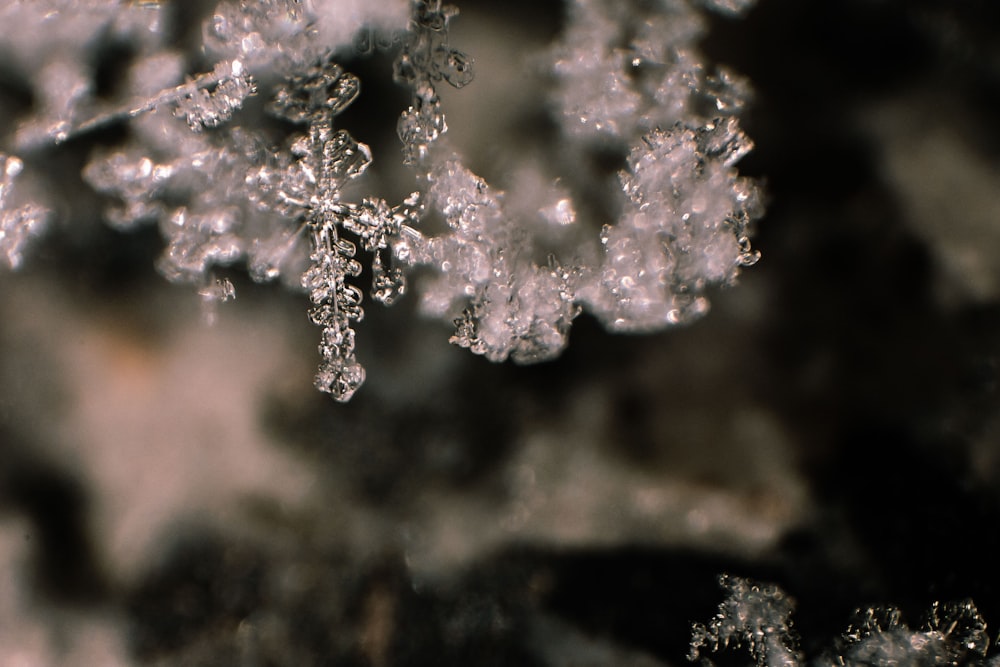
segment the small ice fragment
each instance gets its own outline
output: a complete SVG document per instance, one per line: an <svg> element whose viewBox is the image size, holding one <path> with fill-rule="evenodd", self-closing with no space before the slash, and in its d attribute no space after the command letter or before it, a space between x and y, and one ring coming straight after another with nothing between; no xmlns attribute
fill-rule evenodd
<svg viewBox="0 0 1000 667"><path fill-rule="evenodd" d="M553 205L542 209L541 213L544 219L552 224L562 226L573 224L576 220L576 212L571 199L565 197L560 199Z"/></svg>
<svg viewBox="0 0 1000 667"><path fill-rule="evenodd" d="M198 290L198 293L201 298L203 320L209 325L214 325L217 319L218 304L226 302L235 299L235 288L232 283L227 277L222 279L212 279Z"/></svg>

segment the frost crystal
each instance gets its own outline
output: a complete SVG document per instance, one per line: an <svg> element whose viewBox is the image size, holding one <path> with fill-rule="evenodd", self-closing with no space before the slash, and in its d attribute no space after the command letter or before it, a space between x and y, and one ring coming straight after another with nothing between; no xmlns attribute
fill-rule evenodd
<svg viewBox="0 0 1000 667"><path fill-rule="evenodd" d="M564 130L573 138L585 141L608 141L632 143L635 138L658 127L670 127L679 122L687 123L709 110L714 114L733 114L743 109L749 88L738 76L722 68L713 74L706 73L695 45L705 30L702 16L685 0L651 3L634 0L572 0L569 25L554 52L554 104L565 120ZM714 9L736 13L753 3L745 0L707 0L704 4Z"/></svg>
<svg viewBox="0 0 1000 667"><path fill-rule="evenodd" d="M30 76L37 109L18 125L13 144L27 151L51 150L87 134L98 144L83 172L84 181L108 198L105 220L121 230L156 223L167 244L156 266L167 279L194 285L211 320L217 304L233 299L232 283L214 277L216 267L245 264L251 278L305 289L311 304L308 317L321 329L316 387L343 402L356 392L366 375L355 353L355 326L363 319L361 273L371 271L370 298L388 306L409 292L405 268L423 267L418 299L424 313L455 323L452 342L495 361L538 362L557 356L566 346L572 321L585 308L614 331L650 331L690 321L707 311L706 288L734 283L738 272L758 259L749 245L749 227L762 211L754 183L737 175L735 164L752 146L735 120L749 97L748 84L729 70L706 71L696 47L705 23L693 0L570 0L566 29L549 53L552 82L549 108L562 126L549 155L515 163L500 188L469 170L455 146L449 145L439 85L463 88L473 81L473 57L450 45L449 33L458 9L439 0L225 0L214 7L202 25L199 56L177 52L161 3L121 3L114 0L39 0L0 8L4 29L0 42ZM363 176L372 162L371 149L333 121L361 95L361 81L334 62L337 49L353 45L363 54L396 48L392 77L412 95L395 128L419 189L397 204L372 195L350 202L348 185ZM0 251L12 268L20 263L24 245L42 228L48 213L36 205L13 206L9 190L22 162L3 157ZM618 176L618 201L603 202L617 219L607 219L586 202L589 192L609 190L603 176L555 173L562 156L584 156L595 149L616 155L627 164ZM98 91L96 45L117 47L128 53L113 91ZM700 0L711 10L738 14L752 3L748 0ZM124 138L107 146L96 129L128 125ZM45 29L50 49L23 37Z"/></svg>
<svg viewBox="0 0 1000 667"><path fill-rule="evenodd" d="M306 10L298 0L240 0L236 2L222 2L216 7L214 15L204 24L203 34L205 47L215 53L233 59L244 61L253 68L278 65L282 69L303 65L318 55L315 45L315 29Z"/></svg>
<svg viewBox="0 0 1000 667"><path fill-rule="evenodd" d="M459 12L454 6L442 4L442 0L413 0L409 39L405 43L395 63L394 76L396 81L411 88L413 95L410 107L402 113L397 126L398 135L403 144L404 163L413 165L423 162L427 157L429 146L448 130L435 84L443 79L456 88L464 87L473 80L473 61L469 56L448 46L448 23Z"/></svg>
<svg viewBox="0 0 1000 667"><path fill-rule="evenodd" d="M429 176L428 206L442 214L452 231L450 235L426 239L413 229L396 250L396 255L412 264L426 264L438 268L438 277L423 293L422 308L431 315L444 316L454 312L458 303L465 307L455 323L457 328L451 341L495 361L510 357L519 362L530 363L554 357L565 347L570 323L579 311L573 297L572 272L562 269L554 260L548 265L540 266L531 261L530 248L522 241L516 225L505 219L500 193L494 193L485 181L464 168L457 160L451 159L437 166Z"/></svg>
<svg viewBox="0 0 1000 667"><path fill-rule="evenodd" d="M978 664L985 658L989 645L985 622L970 599L959 603L934 603L920 631L911 630L903 620L901 611L893 607L874 607L856 612L856 620L844 634L838 647L841 657L818 661L821 667L840 665L868 665L875 667L907 664L915 667Z"/></svg>
<svg viewBox="0 0 1000 667"><path fill-rule="evenodd" d="M937 667L985 664L989 643L985 622L970 599L957 603L934 603L920 630L912 630L903 622L901 611L894 607L873 607L857 611L855 620L833 648L812 663L818 667L891 667L899 665L914 667ZM689 660L701 659L703 652L716 653L729 647L747 647L758 667L791 667L806 663L797 648L798 641L791 624L792 602L784 592L774 585L760 585L741 578L722 576L721 583L727 594L716 617L706 625L694 623ZM997 664L996 657L987 664ZM705 658L703 664L713 664Z"/></svg>
<svg viewBox="0 0 1000 667"><path fill-rule="evenodd" d="M338 236L338 225L350 216L350 208L340 204L339 192L344 183L363 174L372 160L368 146L357 142L344 130L333 131L332 118L349 105L359 93L358 80L332 63L321 63L301 75L296 75L280 88L271 107L274 113L292 122L309 122L308 134L295 140L291 150L297 158L281 176L276 192L284 211L304 220L309 227L312 244L311 265L302 277L302 286L308 291L313 307L309 313L311 321L322 328L322 340L319 349L322 361L314 382L317 388L342 401L349 400L364 381L365 373L355 357L355 333L351 324L362 319L362 291L346 282L348 277L358 277L362 266L355 258L355 244Z"/></svg>
<svg viewBox="0 0 1000 667"><path fill-rule="evenodd" d="M599 284L587 294L589 306L614 330L647 331L690 320L707 311L707 301L702 295L707 284L725 284L734 280L740 267L753 264L759 255L750 249L746 229L748 222L759 215L759 199L755 186L747 179L738 178L732 166L752 145L739 130L734 119L716 121L696 130L677 125L669 132L657 130L645 136L641 145L631 151L628 171L621 173L621 183L628 202L618 224L605 227L600 237L606 252L599 274Z"/></svg>
<svg viewBox="0 0 1000 667"><path fill-rule="evenodd" d="M185 118L192 130L198 131L204 127L215 127L230 119L234 111L241 107L245 99L256 92L254 82L248 75L241 61L234 60L229 62L220 63L213 73L215 88L211 93L200 85L182 87L179 92L183 92L183 96L177 103L177 115Z"/></svg>
<svg viewBox="0 0 1000 667"><path fill-rule="evenodd" d="M123 45L140 54L150 54L164 47L164 8L158 3L123 3L116 0L39 0L6 2L0 9L0 49L10 64L37 72L29 81L37 103L32 115L18 125L14 141L20 152L49 142L66 140L78 125L108 110L96 96L94 45L101 42Z"/></svg>
<svg viewBox="0 0 1000 667"><path fill-rule="evenodd" d="M780 589L772 585L760 585L741 578L722 576L719 583L727 592L727 598L720 604L717 616L708 625L694 624L689 660L697 660L704 648L713 653L730 646L739 647L746 646L758 667L792 667L798 665L800 658L797 646L797 639L792 629L791 619L794 603Z"/></svg>

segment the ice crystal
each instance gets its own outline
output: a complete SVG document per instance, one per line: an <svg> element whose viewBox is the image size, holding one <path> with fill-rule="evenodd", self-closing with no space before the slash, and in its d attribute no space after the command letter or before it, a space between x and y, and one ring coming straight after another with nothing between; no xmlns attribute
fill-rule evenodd
<svg viewBox="0 0 1000 667"><path fill-rule="evenodd" d="M855 612L855 619L833 647L811 663L819 667L889 667L900 665L915 667L937 667L985 664L989 643L985 622L971 599L955 603L934 603L920 629L914 631L903 620L901 611L894 607L871 607ZM693 626L690 661L701 659L707 664L711 664L702 653L716 653L727 648L746 647L758 667L793 667L807 662L798 649L798 641L791 622L793 602L781 589L773 585L757 584L742 578L723 576L720 581L727 594L715 618L706 625L697 623Z"/></svg>
<svg viewBox="0 0 1000 667"><path fill-rule="evenodd" d="M214 324L217 316L217 310L218 304L235 299L235 288L231 281L227 278L221 279L213 279L207 284L200 289L198 293L202 300L202 306L203 316L207 323Z"/></svg>
<svg viewBox="0 0 1000 667"><path fill-rule="evenodd" d="M885 667L904 664L916 667L949 666L980 664L987 654L989 643L985 622L970 599L955 603L934 603L920 629L912 630L903 620L902 612L894 607L874 607L856 611L856 619L843 635L837 647L838 657L825 657L816 663L822 667L841 665L867 665L873 667Z"/></svg>
<svg viewBox="0 0 1000 667"><path fill-rule="evenodd" d="M690 125L708 109L713 114L735 114L744 106L749 89L740 77L723 68L709 75L695 46L705 29L703 17L686 0L652 3L612 0L571 0L569 23L561 41L554 50L554 105L563 118L566 133L577 140L633 143L638 137L659 127L668 128L679 122ZM709 0L703 3L714 9L737 13L753 3L739 0Z"/></svg>
<svg viewBox="0 0 1000 667"><path fill-rule="evenodd" d="M522 167L502 190L471 171L445 137L448 128L438 86L464 87L473 81L473 58L452 46L448 37L458 9L439 0L368 2L357 0L223 0L211 11L202 25L200 58L187 58L167 42L166 16L158 3L47 0L0 9L7 24L34 34L42 27L68 39L49 52L12 34L3 36L26 70L36 70L37 113L20 124L14 143L28 150L49 149L100 128L129 124L125 142L95 148L83 173L85 181L108 198L106 221L121 229L157 223L167 245L156 266L168 280L195 285L210 320L216 305L234 297L231 282L214 277L215 267L243 264L254 281L277 280L307 290L310 320L322 329L316 386L339 400L349 400L366 376L356 356L354 327L363 319L363 290L354 283L369 265L372 299L388 306L408 292L405 268L425 267L419 297L423 312L455 323L452 342L495 361L537 362L557 356L567 344L572 320L585 308L615 331L648 331L687 322L707 311L706 288L733 283L740 269L758 258L749 245L749 226L762 213L755 184L736 173L735 164L752 146L735 119L750 95L747 83L726 69L708 73L695 46L705 27L700 11L688 0L664 2L569 0L569 19L551 55L552 113L563 125L552 151L581 156L597 144L627 160L619 176L619 201L608 203L617 220L598 219L581 201L582 190L605 185L570 175L563 181L548 167ZM333 122L361 93L361 81L336 63L336 52L350 44L361 54L396 48L392 77L409 91L412 100L399 116L396 131L420 189L396 205L374 195L349 202L347 185L363 176L373 160L370 148ZM13 207L8 190L21 163L10 158L0 200L6 261L19 264L25 240L37 234L46 216L41 207ZM92 50L112 43L131 53L121 85L98 96ZM747 0L702 0L714 11L738 14L752 4ZM262 110L281 120L280 129L259 121ZM432 232L437 220L447 224L445 232Z"/></svg>
<svg viewBox="0 0 1000 667"><path fill-rule="evenodd" d="M213 15L204 25L203 34L205 47L215 53L230 58L244 61L254 68L261 66L277 66L283 69L302 65L316 56L314 43L315 31L308 13L301 3L296 0L240 0L236 2L222 2L217 6Z"/></svg>
<svg viewBox="0 0 1000 667"><path fill-rule="evenodd" d="M235 60L219 63L214 72L216 81L215 88L211 93L201 86L182 87L183 96L177 103L177 115L185 118L192 130L197 131L205 127L215 127L230 119L234 111L240 108L246 98L255 93L255 84L247 74L241 61Z"/></svg>
<svg viewBox="0 0 1000 667"><path fill-rule="evenodd" d="M427 239L414 230L395 248L397 256L411 264L426 264L438 268L438 276L424 291L422 305L425 312L438 317L455 313L457 303L464 305L451 341L496 362L510 357L519 362L535 362L554 357L565 347L571 321L580 310L574 299L573 272L565 270L554 261L541 267L531 260L530 248L521 240L517 226L505 220L501 194L493 191L484 180L469 171L453 158L437 166L429 176L428 206L442 215L452 230L451 234Z"/></svg>
<svg viewBox="0 0 1000 667"><path fill-rule="evenodd" d="M109 153L99 151L84 171L84 177L95 189L115 196L122 201L107 210L107 220L118 227L127 228L146 222L158 221L168 246L158 263L159 270L171 281L203 285L212 266L231 264L245 257L249 243L246 231L254 228L251 219L259 213L244 193L246 179L266 153L252 137L236 132L226 135L225 140L184 132L171 117L157 117L145 130L175 139L171 146L164 146L157 161L143 147L135 146Z"/></svg>
<svg viewBox="0 0 1000 667"><path fill-rule="evenodd" d="M457 89L466 85L473 80L473 60L468 55L448 45L448 29L450 21L458 12L454 6L443 4L441 0L414 0L410 29L410 37L404 44L394 66L394 75L397 82L409 87L413 92L411 105L402 113L396 129L404 148L404 162L412 166L426 160L429 146L448 130L435 84L443 79Z"/></svg>
<svg viewBox="0 0 1000 667"><path fill-rule="evenodd" d="M722 576L719 583L727 592L726 598L720 605L716 617L706 625L694 624L689 659L693 661L700 657L703 650L713 653L730 646L739 647L746 646L758 667L794 667L800 663L797 637L792 629L791 616L794 606L792 600L774 585L761 585L742 578Z"/></svg>
<svg viewBox="0 0 1000 667"><path fill-rule="evenodd" d="M669 131L657 130L645 136L629 155L629 169L621 174L621 185L627 199L623 213L616 225L605 227L600 237L606 252L599 274L598 284L587 293L589 306L614 330L647 331L686 321L705 312L708 302L702 295L707 284L726 284L734 279L740 267L755 263L759 255L749 248L746 225L759 215L759 196L751 181L737 177L733 164L752 147L732 118L713 122L693 130L677 124Z"/></svg>

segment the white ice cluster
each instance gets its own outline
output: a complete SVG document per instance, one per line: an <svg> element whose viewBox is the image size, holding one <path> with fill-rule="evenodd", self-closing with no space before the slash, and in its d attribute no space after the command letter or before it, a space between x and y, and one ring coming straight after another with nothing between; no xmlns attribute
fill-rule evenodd
<svg viewBox="0 0 1000 667"><path fill-rule="evenodd" d="M1000 663L1000 655L987 659L989 644L986 623L971 600L954 603L934 603L919 629L913 630L903 621L901 611L894 607L872 607L855 612L855 620L832 647L815 660L807 661L798 647L798 638L792 627L793 600L777 586L755 583L746 579L724 575L719 581L726 594L717 614L708 624L697 623L693 626L690 659L709 666L713 663L704 655L717 653L728 648L748 648L756 667L794 667L810 664L820 667L945 667L974 666L997 667Z"/></svg>
<svg viewBox="0 0 1000 667"><path fill-rule="evenodd" d="M749 245L749 226L762 212L755 183L737 175L735 164L752 146L735 119L747 99L747 84L726 69L707 74L695 46L705 28L699 7L687 0L569 0L569 19L559 42L549 51L553 93L548 105L563 127L554 150L569 155L595 149L617 152L627 165L618 175L619 200L606 207L618 217L588 229L577 214L583 193L579 181L543 186L537 211L511 199L470 170L444 136L448 128L438 86L463 87L473 81L473 58L449 44L449 27L458 10L440 0L223 0L206 19L201 34L204 54L215 62L208 72L186 77L191 57L171 47L165 5L107 0L15 2L0 11L0 50L17 54L39 102L31 117L19 123L13 148L26 153L48 149L106 126L129 123L127 143L95 149L82 175L89 185L110 198L105 217L116 228L157 223L168 245L157 267L169 280L193 284L209 308L234 296L232 284L213 275L213 267L244 263L254 281L282 279L306 290L312 303L308 316L322 330L316 387L345 402L363 383L365 372L355 355L355 325L363 318L362 291L354 282L369 264L372 298L388 305L408 291L404 270L424 266L419 299L424 312L456 323L451 341L495 361L535 362L553 358L566 346L572 320L585 308L614 331L651 331L691 320L707 311L706 288L733 283L740 269L758 259ZM371 150L333 122L359 95L361 82L334 62L338 48L376 43L397 50L393 78L412 95L395 128L420 189L398 204L372 197L354 203L341 198L347 184L363 176L372 160ZM0 191L1 246L10 265L17 266L26 239L37 234L47 214L38 206L11 207L7 194L22 161L8 156ZM133 58L114 94L97 94L94 50L124 44ZM244 107L253 95L265 96L265 110L298 133L284 138ZM735 15L753 0L703 0L700 5ZM68 37L46 51L23 36L44 32ZM432 232L436 220L448 225L443 233Z"/></svg>
<svg viewBox="0 0 1000 667"><path fill-rule="evenodd" d="M627 200L618 223L604 227L600 237L606 251L595 284L585 292L588 306L614 331L649 331L688 321L705 313L709 304L703 294L707 285L727 284L734 279L740 267L754 264L760 255L750 248L747 225L760 214L759 194L751 180L737 177L734 165L752 146L732 118L716 120L694 130L678 123L668 131L656 130L643 137L642 142L631 150L628 170L621 173L621 184Z"/></svg>
<svg viewBox="0 0 1000 667"><path fill-rule="evenodd" d="M421 304L424 312L437 316L447 316L462 307L451 341L495 361L503 361L509 357L518 362L531 363L555 357L565 346L571 321L580 312L574 296L575 275L552 259L545 266L532 262L528 238L518 226L505 219L501 193L495 193L484 180L469 171L456 159L449 159L433 168L429 175L428 206L442 215L451 229L451 234L427 238L409 227L395 247L396 257L407 264L423 264L435 267L439 271L433 282L424 287Z"/></svg>
<svg viewBox="0 0 1000 667"><path fill-rule="evenodd" d="M571 0L570 20L562 38L553 51L555 80L554 105L563 118L565 131L578 140L592 142L623 142L632 146L645 133L679 123L690 126L700 124L699 119L735 115L743 109L749 95L749 85L732 71L721 67L708 73L696 45L705 32L705 18L686 0L659 0L655 2L636 0ZM754 0L702 2L714 10L737 14L750 7Z"/></svg>

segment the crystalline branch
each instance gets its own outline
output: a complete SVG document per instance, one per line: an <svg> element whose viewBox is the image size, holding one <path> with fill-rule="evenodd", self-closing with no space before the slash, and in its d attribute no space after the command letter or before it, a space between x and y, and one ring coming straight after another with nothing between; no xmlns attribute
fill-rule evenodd
<svg viewBox="0 0 1000 667"><path fill-rule="evenodd" d="M291 151L298 158L285 173L277 194L283 205L307 223L312 246L311 265L302 277L302 285L308 292L313 306L309 313L312 322L323 329L319 349L322 361L315 379L316 387L340 401L348 401L364 381L365 373L355 356L355 333L351 325L363 318L362 291L347 282L347 277L357 277L363 268L355 258L355 244L339 236L338 228L351 214L351 209L340 202L340 191L344 183L362 175L372 160L368 147L355 141L345 130L333 130L333 118L353 101L359 92L359 84L355 76L343 72L336 64L325 62L313 67L304 74L293 77L279 90L271 107L273 113L295 123L308 123L308 134L295 140Z"/></svg>
<svg viewBox="0 0 1000 667"><path fill-rule="evenodd" d="M442 4L442 0L413 0L409 39L404 45L396 61L394 75L397 82L409 87L413 93L411 106L401 114L397 127L398 135L403 144L404 163L415 166L426 160L429 148L448 129L436 89L437 82L444 80L456 88L464 87L473 80L473 59L466 54L448 45L448 24L458 12L454 6Z"/></svg>

